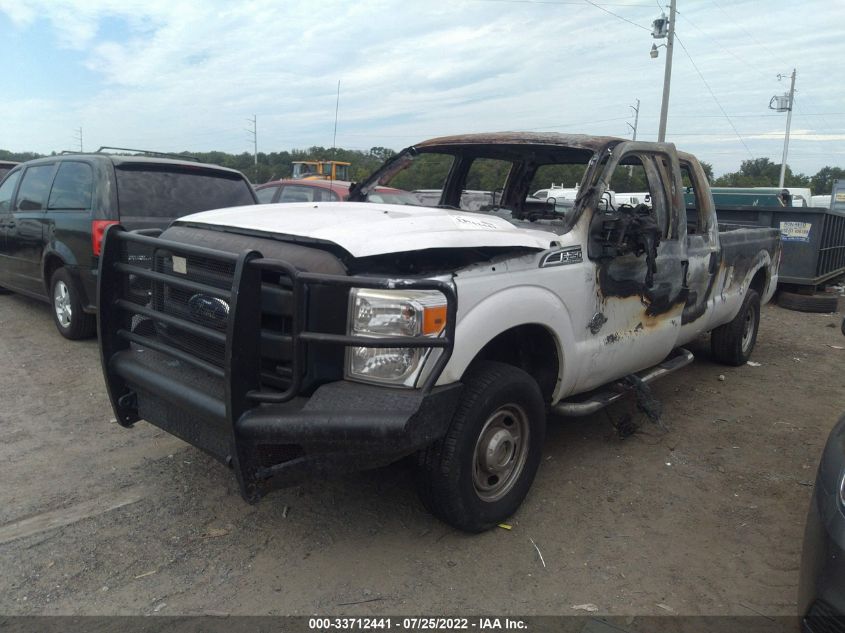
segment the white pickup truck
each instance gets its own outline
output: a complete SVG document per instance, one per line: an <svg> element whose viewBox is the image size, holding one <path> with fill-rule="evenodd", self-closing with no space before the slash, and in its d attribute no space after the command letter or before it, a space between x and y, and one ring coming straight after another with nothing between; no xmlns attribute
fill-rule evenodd
<svg viewBox="0 0 845 633"><path fill-rule="evenodd" d="M350 202L293 203L222 209L180 218L161 234L109 228L99 268L99 332L103 370L118 423L126 427L143 418L209 453L234 469L244 498L253 502L269 491L308 475L376 467L412 454L417 456L419 492L426 507L445 522L470 532L489 529L515 512L528 492L540 463L547 415L587 415L623 396L632 384L646 383L693 360L683 345L709 332L715 359L733 365L745 363L754 348L761 308L775 290L780 249L777 230L718 227L705 174L694 156L677 152L673 145L574 135L503 133L438 138L406 149L350 191ZM582 185L574 204L565 208L528 197L541 184L575 170ZM368 192L381 185L408 190L441 190L435 206L404 206L367 202ZM614 206L605 192L637 177L633 192L648 189L650 204ZM461 209L462 191L491 190L491 206L472 213Z"/></svg>

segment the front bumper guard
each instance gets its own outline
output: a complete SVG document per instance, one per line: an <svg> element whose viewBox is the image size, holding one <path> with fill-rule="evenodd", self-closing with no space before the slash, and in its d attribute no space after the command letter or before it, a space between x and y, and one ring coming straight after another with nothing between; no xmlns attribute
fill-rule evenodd
<svg viewBox="0 0 845 633"><path fill-rule="evenodd" d="M328 275L301 271L286 261L263 258L256 250L237 254L160 239L155 231L127 232L118 225L108 228L100 261L98 292L98 331L102 367L117 422L127 428L142 418L211 454L234 469L243 497L252 503L271 490L310 473L376 467L408 454L443 436L456 404L461 385L434 388L453 351L457 304L453 286L437 280ZM447 324L440 337L361 337L308 330L308 292L315 284L351 288L438 290L447 298ZM308 398L300 397L307 345L311 342L326 345L441 349L419 390L383 387L341 381L322 385ZM280 337L280 343L291 346L290 383L283 391L261 387L261 327L262 273L266 271L285 277L291 292L292 316L289 336ZM152 300L142 305L127 296L137 280L219 298L229 304L225 332L161 311ZM201 258L235 267L230 289L201 283L177 272L136 265L121 258L123 244L149 250L169 256ZM218 364L162 341L140 335L131 325L138 317L188 332L194 337L224 346L223 362Z"/></svg>

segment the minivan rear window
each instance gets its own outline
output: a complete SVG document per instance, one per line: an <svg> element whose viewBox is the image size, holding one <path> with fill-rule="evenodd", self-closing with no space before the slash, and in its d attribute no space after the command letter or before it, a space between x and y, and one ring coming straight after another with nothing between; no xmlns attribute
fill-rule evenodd
<svg viewBox="0 0 845 633"><path fill-rule="evenodd" d="M134 216L175 218L201 211L232 206L251 205L255 203L249 184L240 175L201 169L182 169L170 167L144 165L117 165L116 172L120 216Z"/></svg>

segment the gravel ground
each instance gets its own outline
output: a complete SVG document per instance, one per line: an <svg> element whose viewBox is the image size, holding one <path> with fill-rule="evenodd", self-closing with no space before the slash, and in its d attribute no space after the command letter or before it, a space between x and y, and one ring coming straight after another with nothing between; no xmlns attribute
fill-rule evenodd
<svg viewBox="0 0 845 633"><path fill-rule="evenodd" d="M627 402L588 418L551 420L543 463L529 498L512 521L513 528L472 536L457 532L427 515L414 494L410 468L403 462L380 470L308 483L274 493L254 507L241 501L232 473L197 450L143 422L128 431L116 425L105 394L95 342L67 342L56 333L46 306L15 295L0 297L0 376L4 385L0 421L0 614L416 614L423 613L578 614L572 606L594 603L604 615L666 614L787 615L794 613L803 524L820 452L830 427L845 408L845 353L839 315L804 314L766 306L753 360L761 366L723 367L710 361L706 339L693 347L696 363L655 385L668 432L646 424L638 435L621 440L609 422L634 408Z"/></svg>

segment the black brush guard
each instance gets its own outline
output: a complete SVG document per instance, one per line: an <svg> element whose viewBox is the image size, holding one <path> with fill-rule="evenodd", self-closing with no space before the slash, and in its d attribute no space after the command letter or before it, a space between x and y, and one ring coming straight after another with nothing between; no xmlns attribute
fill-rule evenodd
<svg viewBox="0 0 845 633"><path fill-rule="evenodd" d="M461 385L434 388L453 350L457 300L453 287L441 281L333 275L304 272L285 261L264 258L257 250L236 254L158 238L159 231L128 232L118 225L108 228L100 261L98 295L98 332L102 365L116 421L127 428L142 418L192 444L234 469L244 498L253 503L268 491L318 471L357 470L389 463L443 436L456 404ZM308 330L309 290L317 285L350 288L435 290L443 293L447 303L447 324L440 337L365 337ZM419 389L405 389L338 381L323 385L307 398L301 397L302 377L309 345L442 349ZM292 308L289 332L269 338L271 344L290 348L287 388L268 387L261 372L262 346L268 346L267 334L262 332L262 292L268 293L268 273L279 275L279 291L284 290ZM231 275L194 279L173 264L178 258L232 271ZM161 297L169 295L202 297L200 316L169 311ZM214 358L178 341L179 335L222 350L222 357ZM149 335L154 327L170 332L169 338Z"/></svg>

